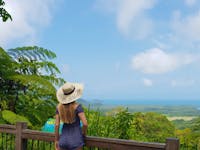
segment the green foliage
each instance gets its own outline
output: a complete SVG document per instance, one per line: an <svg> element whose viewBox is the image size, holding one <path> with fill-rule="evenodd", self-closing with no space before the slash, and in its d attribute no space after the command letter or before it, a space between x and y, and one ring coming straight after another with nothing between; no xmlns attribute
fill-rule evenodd
<svg viewBox="0 0 200 150"><path fill-rule="evenodd" d="M194 117L199 115L199 111L193 106L178 106L174 107L164 106L148 106L144 105L140 106L134 106L128 106L130 112L134 112L133 117L132 124L128 131L129 135L131 135L130 139L141 141L154 142L165 142L166 137L176 137L180 139L181 143L181 150L195 150L200 149L200 117L194 119L190 121L178 120L169 121L166 116L167 115L162 115L155 112L161 112L170 116L190 116ZM118 113L123 110L123 107L118 107L114 108L110 106L101 106L102 115L106 123L104 124L109 124L108 128L111 133L107 133L107 137L112 137L116 138L120 137L115 133L114 126L115 122L114 119L117 114ZM104 127L102 132L107 132L107 128ZM154 113L147 111L151 111L150 110L155 111ZM141 112L135 112L136 110ZM113 111L107 111L112 110ZM110 116L110 118L107 117Z"/></svg>
<svg viewBox="0 0 200 150"><path fill-rule="evenodd" d="M27 91L28 93L28 90L34 91L33 90L40 92L44 94L50 94L54 93L56 89L55 88L49 81L39 76L35 75L25 75L27 76L22 75L18 74L20 75L12 75L11 77L7 77L9 78L19 83L20 83L25 86L28 86Z"/></svg>
<svg viewBox="0 0 200 150"><path fill-rule="evenodd" d="M12 19L11 15L2 7L6 4L5 3L3 0L0 0L0 17L1 17L3 22L5 22L9 19L12 20Z"/></svg>
<svg viewBox="0 0 200 150"><path fill-rule="evenodd" d="M0 111L0 124L6 124L6 122L3 118L2 115L2 111Z"/></svg>
<svg viewBox="0 0 200 150"><path fill-rule="evenodd" d="M47 100L40 100L39 98L35 98L31 96L27 95L20 95L19 99L19 103L16 105L16 109L18 114L23 115L28 118L29 118L30 122L33 124L33 128L38 130L39 129L40 129L42 125L43 125L46 120L54 115L55 111L55 104L51 99Z"/></svg>
<svg viewBox="0 0 200 150"><path fill-rule="evenodd" d="M114 118L114 129L113 131L117 134L117 138L122 139L130 139L131 135L130 134L130 130L133 118L133 116L129 111L128 113L128 109L123 109L125 110L122 110L115 115Z"/></svg>
<svg viewBox="0 0 200 150"><path fill-rule="evenodd" d="M183 129L189 126L188 121L184 121L183 119L179 119L177 120L173 120L172 122L177 129Z"/></svg>
<svg viewBox="0 0 200 150"><path fill-rule="evenodd" d="M169 137L174 137L175 135L175 128L173 124L166 118L166 116L157 113L151 112L146 113L142 113L138 112L140 113L135 113L133 117L133 127L135 130L133 136L133 138L140 140L144 140L147 139L148 141L157 142L165 142L166 138Z"/></svg>
<svg viewBox="0 0 200 150"><path fill-rule="evenodd" d="M32 125L31 123L26 117L22 116L16 114L11 111L7 110L3 110L5 111L2 111L2 119L4 119L7 123L11 124L15 124L15 123L20 121L27 122L29 127L33 126Z"/></svg>
<svg viewBox="0 0 200 150"><path fill-rule="evenodd" d="M56 54L53 52L49 50L43 48L41 47L34 46L30 47L19 47L14 49L10 49L9 48L8 53L18 65L17 68L18 73L22 74L31 75L36 75L42 77L42 78L47 80L55 85L61 86L64 82L64 80L56 77L56 74L60 73L60 72L56 65L50 61L49 60L56 58ZM44 73L45 71L45 75Z"/></svg>
<svg viewBox="0 0 200 150"><path fill-rule="evenodd" d="M14 69L13 71L14 67L13 69L14 62L10 56L0 47L0 77L5 77L3 78L8 77L6 76L12 73L14 73Z"/></svg>
<svg viewBox="0 0 200 150"><path fill-rule="evenodd" d="M200 117L198 117L194 119L191 121L191 128L193 132L198 132L200 135Z"/></svg>
<svg viewBox="0 0 200 150"><path fill-rule="evenodd" d="M108 137L115 138L126 139L130 139L142 141L159 142L165 142L166 138L171 137L175 137L175 128L173 124L166 118L166 116L156 113L148 112L150 113L140 113L140 112L132 114L126 109L119 107L106 114L105 116L100 110L95 111L87 109L86 113L86 117L87 115L89 125L88 134L94 136Z"/></svg>
<svg viewBox="0 0 200 150"><path fill-rule="evenodd" d="M35 129L39 129L48 118L54 115L56 103L56 90L55 86L59 86L65 82L62 78L57 78L57 74L60 72L56 65L50 61L57 56L52 51L36 46L30 47L22 47L11 49L7 52L0 47L0 87L1 85L0 94L0 109L4 110L7 109L19 115L22 115L29 119Z"/></svg>
<svg viewBox="0 0 200 150"><path fill-rule="evenodd" d="M99 111L92 111L88 109L88 111L86 113L86 117L88 118L89 128L88 132L89 134L94 136L98 136L102 135L101 132L100 127L101 129L101 122L102 124L101 120L102 120L101 116L101 112Z"/></svg>
<svg viewBox="0 0 200 150"><path fill-rule="evenodd" d="M113 131L113 126L114 120L113 122L113 117L107 116L102 115L102 112L98 109L95 111L90 109L90 105L88 108L89 109L84 108L85 112L88 122L89 126L88 131L88 135L104 137L116 137L115 133Z"/></svg>
<svg viewBox="0 0 200 150"><path fill-rule="evenodd" d="M193 131L189 128L186 128L182 130L176 130L176 136L179 138L180 142L181 149L194 150L195 150L198 145L200 146L200 139L199 132L197 135L195 132L191 132Z"/></svg>
<svg viewBox="0 0 200 150"><path fill-rule="evenodd" d="M8 50L9 54L16 57L17 58L19 58L19 56L26 56L27 59L32 60L41 60L52 59L56 58L56 54L53 52L47 49L41 47L35 46L28 46L24 47L19 47L12 49Z"/></svg>
<svg viewBox="0 0 200 150"><path fill-rule="evenodd" d="M1 109L3 110L7 109L7 104L5 100L1 100L0 103Z"/></svg>
<svg viewBox="0 0 200 150"><path fill-rule="evenodd" d="M200 117L198 117L190 121L188 121L184 129L180 130L178 129L176 132L177 137L180 139L181 147L183 148L187 148L189 150L193 150L197 148L195 147L199 147L200 149Z"/></svg>

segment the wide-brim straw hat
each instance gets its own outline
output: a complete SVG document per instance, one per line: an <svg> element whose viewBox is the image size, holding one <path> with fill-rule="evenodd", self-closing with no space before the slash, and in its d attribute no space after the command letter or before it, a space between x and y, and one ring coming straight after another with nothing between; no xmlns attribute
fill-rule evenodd
<svg viewBox="0 0 200 150"><path fill-rule="evenodd" d="M75 101L81 97L83 92L83 84L77 83L72 83L68 82L66 83L58 89L56 94L57 96L57 100L62 104L68 104Z"/></svg>

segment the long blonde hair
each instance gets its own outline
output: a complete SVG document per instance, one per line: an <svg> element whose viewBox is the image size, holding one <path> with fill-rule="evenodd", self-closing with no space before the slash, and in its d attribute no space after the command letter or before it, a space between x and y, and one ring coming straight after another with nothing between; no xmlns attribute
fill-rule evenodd
<svg viewBox="0 0 200 150"><path fill-rule="evenodd" d="M76 102L74 102L67 104L63 104L59 103L58 106L58 110L60 118L62 122L70 124L74 122L75 120L75 106L73 105L76 105Z"/></svg>

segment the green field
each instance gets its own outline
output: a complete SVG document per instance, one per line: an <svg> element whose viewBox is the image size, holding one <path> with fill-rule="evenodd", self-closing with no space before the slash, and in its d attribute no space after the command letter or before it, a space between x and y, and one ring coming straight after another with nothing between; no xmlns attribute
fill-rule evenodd
<svg viewBox="0 0 200 150"><path fill-rule="evenodd" d="M91 105L90 108L95 110L99 109L101 111L105 113L108 112L112 111L116 109L124 108L128 108L129 112L133 112L131 113L138 112L155 112L166 115L166 116L171 117L193 117L200 116L200 110L199 110L194 106L171 106L165 105L167 106L153 105L139 105L121 106L116 106L96 105ZM189 118L183 118L187 120Z"/></svg>

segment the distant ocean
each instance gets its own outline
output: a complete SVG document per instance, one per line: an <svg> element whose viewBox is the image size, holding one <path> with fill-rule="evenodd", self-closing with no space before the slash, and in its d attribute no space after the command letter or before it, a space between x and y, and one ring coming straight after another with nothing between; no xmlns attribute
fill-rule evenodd
<svg viewBox="0 0 200 150"><path fill-rule="evenodd" d="M200 100L100 100L101 101L98 101L104 105L112 105L117 106L121 105L119 106L137 105L157 105L166 106L164 105L177 106L184 105L189 106L187 105L191 106L195 106L199 108L197 109L200 109ZM95 102L94 100L93 102Z"/></svg>

